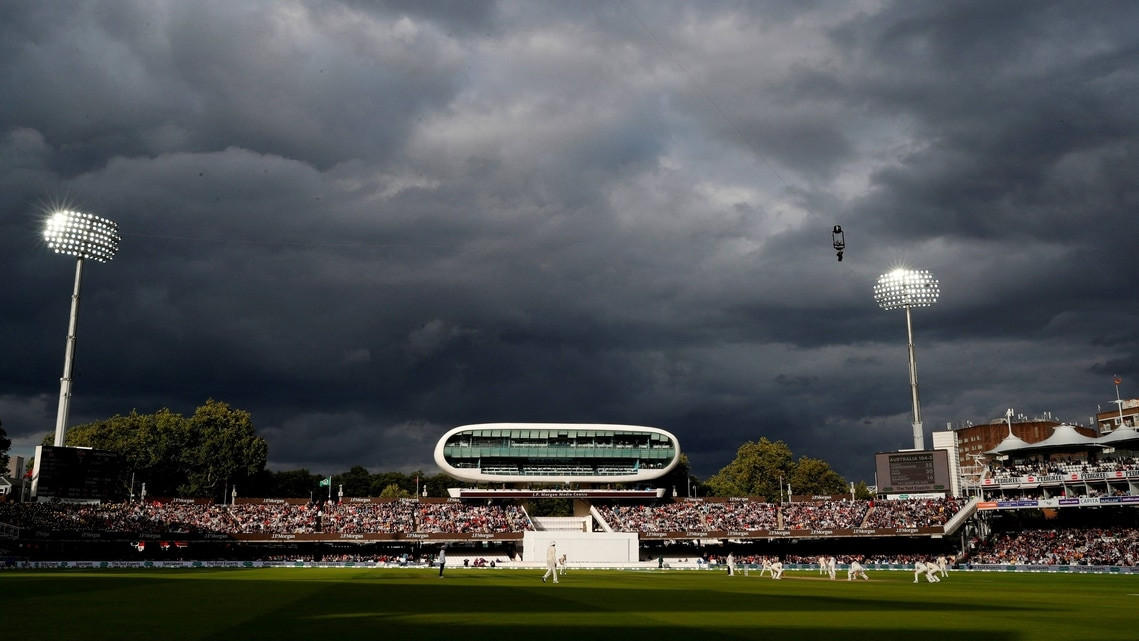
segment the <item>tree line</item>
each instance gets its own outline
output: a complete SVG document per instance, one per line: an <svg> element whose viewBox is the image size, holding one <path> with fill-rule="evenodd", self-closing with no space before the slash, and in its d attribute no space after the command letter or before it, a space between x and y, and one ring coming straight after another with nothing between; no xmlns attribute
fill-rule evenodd
<svg viewBox="0 0 1139 641"><path fill-rule="evenodd" d="M69 428L65 445L117 451L123 462L123 481L135 495L146 482L146 495L192 498L211 498L220 502L230 499L234 490L242 497L294 498L365 497L445 496L457 481L442 473L428 474L420 470L409 472L372 472L359 465L329 476L303 469L276 471L267 469L268 443L257 434L250 413L211 398L188 417L164 408L150 415L136 412ZM788 491L810 495L851 494L852 487L824 461L804 456L795 459L786 443L765 438L739 446L735 459L704 482L692 475L687 456L682 454L678 466L666 476L656 480L655 485L677 495L765 497L769 501L782 500ZM4 461L10 443L0 427L0 461ZM863 481L853 487L857 498L871 497ZM54 434L46 434L43 443L50 446Z"/></svg>

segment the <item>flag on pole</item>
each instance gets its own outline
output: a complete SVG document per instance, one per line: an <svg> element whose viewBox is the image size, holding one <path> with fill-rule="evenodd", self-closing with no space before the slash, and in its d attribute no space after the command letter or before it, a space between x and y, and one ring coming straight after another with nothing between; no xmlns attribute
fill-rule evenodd
<svg viewBox="0 0 1139 641"><path fill-rule="evenodd" d="M331 485L331 476L328 476L330 477L321 480L319 484L320 487L330 487Z"/></svg>
<svg viewBox="0 0 1139 641"><path fill-rule="evenodd" d="M1117 385L1121 384L1122 382L1121 378L1119 376L1115 376L1114 379L1114 384Z"/></svg>

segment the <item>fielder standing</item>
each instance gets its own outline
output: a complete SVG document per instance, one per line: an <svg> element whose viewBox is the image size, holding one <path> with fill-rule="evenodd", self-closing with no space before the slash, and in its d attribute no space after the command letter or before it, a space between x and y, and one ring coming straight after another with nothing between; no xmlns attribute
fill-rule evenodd
<svg viewBox="0 0 1139 641"><path fill-rule="evenodd" d="M548 577L553 577L553 583L558 584L558 577L556 565L557 563L557 556L556 543L552 540L547 549L546 558L547 572L542 576L542 581L545 582Z"/></svg>

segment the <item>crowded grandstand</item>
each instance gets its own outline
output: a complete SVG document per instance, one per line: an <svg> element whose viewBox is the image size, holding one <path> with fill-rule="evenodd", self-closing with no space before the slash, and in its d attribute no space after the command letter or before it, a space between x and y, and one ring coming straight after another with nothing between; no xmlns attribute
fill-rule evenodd
<svg viewBox="0 0 1139 641"><path fill-rule="evenodd" d="M1133 507L1139 503L1139 461L1129 450L1064 448L1058 452L1026 447L1022 456L994 449L962 486L967 496L930 492L912 496L879 495L868 499L847 495L766 497L682 497L610 486L569 488L557 474L530 478L534 485L469 488L450 497L378 498L373 497L239 498L221 503L206 499L144 497L122 501L0 501L0 549L7 565L85 559L150 562L167 560L427 564L444 545L459 563L481 567L523 566L555 535L572 552L575 566L642 565L653 567L716 567L730 558L744 564L780 561L788 568L820 565L819 558L837 558L837 564L909 569L914 562L943 556L957 568L1134 568L1139 557L1139 520ZM604 426L561 426L539 432L452 430L439 442L451 448L496 448L492 468L513 463L511 455L555 466L570 462L533 442L540 437L559 441L559 447L597 461L623 459L647 481L639 457L674 462L679 449L674 437L662 431L642 428L606 432ZM531 515L532 502L554 497L573 500L573 516L554 517ZM599 541L631 542L632 554L614 563ZM525 445L470 441L471 436L502 439L504 434L530 440ZM592 465L592 473L603 476L607 467ZM464 451L455 460L471 459Z"/></svg>
<svg viewBox="0 0 1139 641"><path fill-rule="evenodd" d="M490 559L499 565L519 561L525 534L539 527L521 504L419 498L320 502L248 499L229 505L174 499L154 499L124 503L0 503L0 521L15 533L7 544L9 558L44 560L87 558L124 559L204 559L251 560L293 558L379 562L429 559L441 544L452 545L452 556ZM857 559L868 565L907 564L919 558L946 554L957 567L976 565L1101 565L1134 566L1139 556L1139 529L1131 510L1097 511L1093 518L1075 519L1010 518L1008 529L993 521L984 529L974 527L976 501L947 497L938 499L860 500L809 500L779 504L747 499L678 499L652 503L596 502L587 526L595 531L631 532L640 538L640 563L713 565L731 552L740 560L778 557L790 564L810 564L819 553L838 555L840 564ZM968 524L963 546L957 543L955 522Z"/></svg>

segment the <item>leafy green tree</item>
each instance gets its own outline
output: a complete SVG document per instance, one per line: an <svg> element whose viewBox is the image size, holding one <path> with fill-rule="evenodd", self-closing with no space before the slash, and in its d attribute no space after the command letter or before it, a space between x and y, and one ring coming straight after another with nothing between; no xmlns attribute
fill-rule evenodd
<svg viewBox="0 0 1139 641"><path fill-rule="evenodd" d="M147 493L152 496L175 496L179 485L185 477L184 465L180 457L186 441L185 418L164 408L154 414L143 415L134 410L127 416L118 415L106 420L71 427L66 434L65 445L87 447L115 451L123 457L124 471L129 479L132 472L138 484L147 483ZM53 434L44 437L44 445L52 445Z"/></svg>
<svg viewBox="0 0 1139 641"><path fill-rule="evenodd" d="M690 488L699 488L699 480L691 474L691 468L689 460L685 453L681 453L679 459L677 466L667 474L654 482L655 486L661 488L665 488L668 493L672 493L675 489L676 496L687 496Z"/></svg>
<svg viewBox="0 0 1139 641"><path fill-rule="evenodd" d="M338 485L333 494L339 493L339 486L343 486L344 495L347 497L366 497L373 496L371 492L373 476L365 467L357 465L352 467L346 472L335 477L334 482Z"/></svg>
<svg viewBox="0 0 1139 641"><path fill-rule="evenodd" d="M115 451L123 456L126 470L133 472L139 483L145 482L150 496L219 497L229 485L254 484L264 469L268 450L266 440L257 436L249 412L230 408L228 404L210 399L188 419L165 408L147 416L134 411L128 416L117 415L107 420L73 427L67 432L66 445L84 446ZM50 444L50 434L44 444Z"/></svg>
<svg viewBox="0 0 1139 641"><path fill-rule="evenodd" d="M706 482L713 494L720 496L761 496L770 501L778 501L783 494L781 486L789 484L796 495L824 495L845 494L849 492L849 485L825 461L804 456L794 461L789 447L782 441L773 442L761 437L760 442L748 442L740 447L734 460Z"/></svg>
<svg viewBox="0 0 1139 641"><path fill-rule="evenodd" d="M829 464L820 459L815 459L803 456L797 462L789 478L793 493L803 495L825 495L846 494L850 492L845 480L832 469Z"/></svg>
<svg viewBox="0 0 1139 641"><path fill-rule="evenodd" d="M754 496L765 497L769 500L777 500L780 495L780 480L789 478L794 467L791 450L783 441L769 441L765 436L757 442L746 442L738 448L736 458L707 481L707 486L716 496Z"/></svg>
<svg viewBox="0 0 1139 641"><path fill-rule="evenodd" d="M865 480L855 483L854 489L855 499L858 500L871 500L875 498L875 494L871 492Z"/></svg>
<svg viewBox="0 0 1139 641"><path fill-rule="evenodd" d="M208 497L216 495L219 489L224 490L223 486L255 476L266 464L268 453L267 441L257 435L249 412L231 408L228 404L210 399L186 422L189 432L186 439L187 446L181 457L187 478L179 488L181 496Z"/></svg>
<svg viewBox="0 0 1139 641"><path fill-rule="evenodd" d="M441 473L421 478L420 485L426 485L427 491L427 495L431 497L445 497L449 496L448 489L457 485L457 481L451 477Z"/></svg>
<svg viewBox="0 0 1139 641"><path fill-rule="evenodd" d="M389 490L390 485L400 489L404 492L404 496L410 496L415 483L414 478L409 478L404 474L396 472L381 472L372 475L370 491L368 496L386 496L382 493Z"/></svg>
<svg viewBox="0 0 1139 641"><path fill-rule="evenodd" d="M407 482L404 487L409 488L411 496L422 496L425 489L428 497L447 497L446 488L454 483L446 475L440 474L432 476L427 474L421 470L417 470L407 475Z"/></svg>
<svg viewBox="0 0 1139 641"><path fill-rule="evenodd" d="M318 486L321 476L310 472L303 468L297 470L270 472L271 480L271 492L268 496L279 498L311 498Z"/></svg>
<svg viewBox="0 0 1139 641"><path fill-rule="evenodd" d="M407 498L411 496L409 492L396 483L392 483L384 487L378 495L382 498Z"/></svg>

